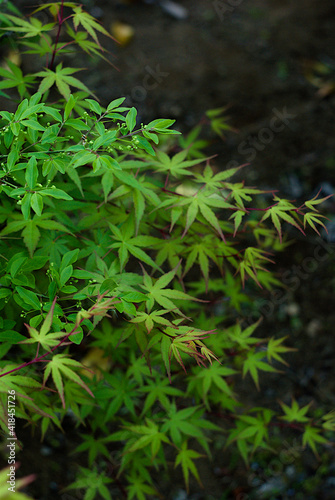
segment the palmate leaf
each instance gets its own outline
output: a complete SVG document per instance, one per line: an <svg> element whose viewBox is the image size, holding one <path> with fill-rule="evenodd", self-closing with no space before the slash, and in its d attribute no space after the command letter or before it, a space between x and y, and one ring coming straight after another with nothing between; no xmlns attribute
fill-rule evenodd
<svg viewBox="0 0 335 500"><path fill-rule="evenodd" d="M293 348L289 348L282 345L285 340L287 337L280 338L278 339L274 339L273 337L268 341L267 350L267 357L269 362L271 362L272 358L285 365L288 366L288 363L282 358L280 354L292 351L296 351L298 349Z"/></svg>
<svg viewBox="0 0 335 500"><path fill-rule="evenodd" d="M238 417L238 421L236 423L236 428L232 430L227 441L227 446L231 444L233 441L237 441L243 449L243 457L247 464L248 454L246 442L251 442L253 446L251 452L253 452L259 447L267 448L268 447L267 443L269 438L268 429L269 424L274 414L272 410L260 408L262 409L257 409L257 416L249 415L243 415Z"/></svg>
<svg viewBox="0 0 335 500"><path fill-rule="evenodd" d="M208 188L215 189L213 190L221 189L225 180L233 176L237 172L248 164L241 165L237 167L228 169L223 171L221 171L214 175L213 169L207 164L204 170L201 174L196 172L193 173L196 182L203 184Z"/></svg>
<svg viewBox="0 0 335 500"><path fill-rule="evenodd" d="M173 322L179 328L173 329L170 327L166 327L163 332L167 338L163 337L161 349L164 362L169 377L171 376L170 369L172 354L186 374L186 369L183 362L181 354L183 353L195 359L198 365L206 366L204 362L209 361L211 365L213 359L218 360L218 358L204 345L203 340L215 332L212 330L191 329L187 326L180 325L182 319L178 319Z"/></svg>
<svg viewBox="0 0 335 500"><path fill-rule="evenodd" d="M36 73L34 75L43 78L40 83L38 91L43 94L48 90L55 84L57 88L60 93L65 99L67 101L69 100L71 95L71 91L70 87L78 88L92 95L94 95L81 81L71 75L76 72L80 71L80 69L68 68L63 68L61 63L56 66L55 71L50 69L46 69L43 71Z"/></svg>
<svg viewBox="0 0 335 500"><path fill-rule="evenodd" d="M169 205L173 204L174 207L182 207L188 205L186 216L186 224L182 235L182 239L184 237L196 219L203 221L202 216L207 223L215 229L224 242L224 236L219 221L212 208L218 208L222 209L227 208L235 208L225 201L222 196L214 195L212 190L200 190L195 192L192 196L183 196L178 202L173 202L173 200L169 199L161 204L158 208L163 208L164 205ZM174 222L172 218L172 227L175 221ZM198 214L202 214L199 218ZM173 211L172 216L173 218Z"/></svg>
<svg viewBox="0 0 335 500"><path fill-rule="evenodd" d="M248 352L247 357L243 364L243 378L249 372L253 379L258 390L259 390L259 371L274 372L280 372L265 361L265 354L262 352L256 352L252 350Z"/></svg>
<svg viewBox="0 0 335 500"><path fill-rule="evenodd" d="M257 321L243 330L242 329L239 323L237 323L228 329L226 332L229 338L242 349L250 350L250 347L255 344L262 342L263 339L254 337L253 333L260 323L261 319Z"/></svg>
<svg viewBox="0 0 335 500"><path fill-rule="evenodd" d="M130 219L128 225L123 227L124 232L121 232L119 228L111 224L109 226L114 235L113 239L117 241L110 246L110 248L117 248L120 261L120 270L123 270L129 259L129 254L133 255L134 257L162 273L161 269L153 260L141 247L149 248L153 245L157 244L160 240L152 236L134 236L135 227Z"/></svg>
<svg viewBox="0 0 335 500"><path fill-rule="evenodd" d="M144 322L146 328L149 335L155 324L156 323L160 325L169 326L173 328L175 326L166 318L162 316L170 312L169 310L156 310L149 313L138 311L135 318L132 318L130 321L134 323L140 323Z"/></svg>
<svg viewBox="0 0 335 500"><path fill-rule="evenodd" d="M80 467L80 473L78 479L74 482L69 485L65 490L75 489L79 490L84 489L86 490L84 498L86 500L92 500L97 497L101 498L105 500L113 500L109 491L106 485L111 483L114 481L109 478L102 472L95 469L88 469ZM66 498L66 495L63 496Z"/></svg>
<svg viewBox="0 0 335 500"><path fill-rule="evenodd" d="M150 445L151 455L153 459L157 454L161 448L162 443L166 443L170 444L170 440L168 438L164 433L160 431L157 425L151 419L146 419L146 425L140 425L126 426L125 428L129 430L133 433L138 434L141 436L127 449L126 453L130 453L148 446Z"/></svg>
<svg viewBox="0 0 335 500"><path fill-rule="evenodd" d="M90 56L96 56L106 61L109 65L111 62L103 55L102 51L102 47L93 41L88 38L88 32L78 31L77 32L72 29L70 25L67 25L66 28L68 34L73 40L74 45L78 46L86 53ZM60 49L58 53L62 52ZM66 47L65 50L66 52Z"/></svg>
<svg viewBox="0 0 335 500"><path fill-rule="evenodd" d="M49 311L39 331L35 328L27 324L25 324L29 332L30 338L20 342L21 344L25 344L38 343L45 349L50 351L52 347L56 346L60 343L59 339L66 336L68 334L65 332L59 332L49 333L51 328L54 312L56 302L56 298L55 298ZM22 298L36 309L40 308L39 302L35 293L29 290L26 290L20 287L16 287L16 289L19 293Z"/></svg>
<svg viewBox="0 0 335 500"><path fill-rule="evenodd" d="M225 188L230 189L230 196L236 201L238 208L244 210L244 201L248 202L252 201L252 194L262 194L266 191L249 187L245 187L243 182L240 183L233 183L235 184L227 183L224 184ZM237 167L240 168L242 167Z"/></svg>
<svg viewBox="0 0 335 500"><path fill-rule="evenodd" d="M175 467L179 465L182 467L184 479L186 484L187 492L189 491L189 476L190 472L192 473L202 488L202 484L197 469L194 463L194 459L204 456L194 450L188 449L187 444L187 439L182 444L181 448L176 458Z"/></svg>
<svg viewBox="0 0 335 500"><path fill-rule="evenodd" d="M56 221L49 219L51 215L50 213L45 213L40 216L35 215L33 219L25 220L16 220L8 223L6 227L0 233L3 236L19 231L23 229L21 235L31 257L32 257L39 241L41 234L39 228L45 229L50 231L54 230L69 233L70 231L62 224ZM22 215L16 215L17 218L23 218ZM50 190L53 193L58 190Z"/></svg>
<svg viewBox="0 0 335 500"><path fill-rule="evenodd" d="M238 229L240 226L242 222L243 217L247 214L247 211L245 210L237 210L231 215L230 219L233 219L234 221L234 232L233 236L235 237Z"/></svg>
<svg viewBox="0 0 335 500"><path fill-rule="evenodd" d="M320 233L318 230L316 226L316 224L321 225L325 230L327 233L327 229L325 225L320 219L323 218L327 218L321 214L315 213L315 211L304 214L304 230L306 226L307 223L320 237Z"/></svg>
<svg viewBox="0 0 335 500"><path fill-rule="evenodd" d="M23 75L21 69L9 60L6 60L9 70L4 68L0 68L0 75L3 79L0 83L0 89L12 88L16 87L21 97L29 94L28 91L33 85L35 81L35 76L31 75Z"/></svg>
<svg viewBox="0 0 335 500"><path fill-rule="evenodd" d="M334 432L335 430L335 408L321 418L321 419L325 421L322 423L322 427L326 430Z"/></svg>
<svg viewBox="0 0 335 500"><path fill-rule="evenodd" d="M202 128L200 125L192 129L190 133L186 136L179 136L179 144L181 148L187 150L187 159L195 159L204 158L205 156L202 150L211 143L209 141L198 138L201 132Z"/></svg>
<svg viewBox="0 0 335 500"><path fill-rule="evenodd" d="M201 239L201 241L196 240L194 244L188 246L187 251L188 254L183 272L183 278L196 263L198 263L205 280L207 291L209 275L210 260L216 264L220 268L221 268L218 256L215 252L219 250L216 247L217 240L212 234L211 235L207 235Z"/></svg>
<svg viewBox="0 0 335 500"><path fill-rule="evenodd" d="M167 378L163 379L158 377L154 380L147 379L146 385L140 389L141 392L148 393L143 408L142 412L142 416L146 415L148 410L153 406L157 400L167 411L170 405L170 400L168 396L183 396L183 392L175 387L172 387L170 382ZM162 432L166 432L164 428L162 428Z"/></svg>
<svg viewBox="0 0 335 500"><path fill-rule="evenodd" d="M223 131L234 131L233 127L227 124L228 116L222 116L227 110L227 106L213 109L206 111L206 116L209 118L211 127L214 132L222 138L224 138Z"/></svg>
<svg viewBox="0 0 335 500"><path fill-rule="evenodd" d="M238 265L237 270L240 274L243 286L244 288L245 280L247 275L251 277L257 284L257 285L261 287L261 285L257 277L258 271L267 271L263 266L264 262L268 262L273 263L273 261L265 256L269 253L265 251L256 247L249 247L245 249L243 259Z"/></svg>
<svg viewBox="0 0 335 500"><path fill-rule="evenodd" d="M275 205L267 209L264 215L261 220L261 223L269 217L270 217L278 233L280 242L282 241L281 219L286 222L292 225L304 234L304 232L301 228L297 219L295 219L297 208L287 200L278 198L275 195L274 200L276 203Z"/></svg>
<svg viewBox="0 0 335 500"><path fill-rule="evenodd" d="M97 35L97 31L111 38L113 38L104 27L96 21L96 19L82 9L80 5L72 7L74 13L72 17L73 24L76 31L77 31L79 25L83 26L85 30L95 41L100 47L100 44Z"/></svg>
<svg viewBox="0 0 335 500"><path fill-rule="evenodd" d="M77 448L76 446L75 452L88 451L88 461L91 468L95 460L98 455L104 455L107 459L110 458L110 453L104 443L108 444L109 437L102 437L98 439L94 435L80 434L83 441Z"/></svg>
<svg viewBox="0 0 335 500"><path fill-rule="evenodd" d="M67 377L76 383L84 389L94 398L94 395L88 387L82 380L79 376L73 369L82 369L83 365L77 361L69 357L69 355L63 354L57 354L53 356L52 360L48 362L44 372L44 376L43 383L45 384L51 374L56 387L62 402L63 408L65 408L64 388L63 377Z"/></svg>
<svg viewBox="0 0 335 500"><path fill-rule="evenodd" d="M51 31L55 25L55 23L50 23L43 25L41 21L35 17L31 17L28 21L19 17L14 16L7 14L3 14L4 17L14 24L10 27L11 31L19 33L24 33L23 38L29 38L37 36L40 36L43 32L47 31ZM0 29L8 29L7 27Z"/></svg>
<svg viewBox="0 0 335 500"><path fill-rule="evenodd" d="M323 436L321 434L320 436L321 430L314 427L310 425L306 425L302 441L304 446L308 445L313 451L315 455L319 458L316 447L317 444L325 444L330 442Z"/></svg>
<svg viewBox="0 0 335 500"><path fill-rule="evenodd" d="M145 480L140 474L137 475L133 473L131 476L128 476L129 483L129 487L127 489L127 499L131 500L135 498L138 500L146 500L148 497L148 495L154 495L156 498L160 494L155 490L153 486L149 485Z"/></svg>
<svg viewBox="0 0 335 500"><path fill-rule="evenodd" d="M192 166L196 165L207 159L203 158L194 160L186 160L187 154L187 149L178 153L171 158L165 153L161 151L157 151L155 160L150 159L150 164L153 165L156 171L165 173L169 174L174 177L187 176L192 175L192 172L188 169Z"/></svg>
<svg viewBox="0 0 335 500"><path fill-rule="evenodd" d="M320 190L315 197L310 200L305 202L304 205L311 210L315 212L319 212L318 211L315 207L315 205L322 203L333 196L332 194L327 196L323 198L317 198L320 192Z"/></svg>
<svg viewBox="0 0 335 500"><path fill-rule="evenodd" d="M193 406L179 410L177 410L175 402L169 403L167 410L168 410L162 426L161 431L165 433L168 432L173 442L177 447L181 446L185 436L192 437L198 440L198 442L210 456L210 452L208 444L209 439L205 435L202 429L202 427L213 430L221 430L219 427L209 422L202 426L204 414L203 408Z"/></svg>
<svg viewBox="0 0 335 500"><path fill-rule="evenodd" d="M311 403L308 404L303 407L300 408L299 405L296 400L293 399L291 407L288 406L281 402L280 403L282 409L285 414L285 416L281 417L282 419L287 421L288 422L294 422L305 423L311 420L309 418L305 416L309 409L311 405Z"/></svg>
<svg viewBox="0 0 335 500"><path fill-rule="evenodd" d="M222 366L219 363L211 364L206 369L199 372L196 377L202 384L202 397L205 404L209 409L208 394L212 386L216 386L217 388L228 396L234 399L234 395L232 390L225 379L225 377L229 377L236 374L237 371L228 367Z"/></svg>
<svg viewBox="0 0 335 500"><path fill-rule="evenodd" d="M173 311L181 316L185 316L172 300L192 300L201 301L181 291L172 289L166 289L165 287L172 281L176 274L177 267L159 278L154 283L144 269L144 279L143 284L140 285L142 289L146 291L148 299L146 305L148 313L152 310L155 302L167 310Z"/></svg>
<svg viewBox="0 0 335 500"><path fill-rule="evenodd" d="M32 378L25 375L19 375L16 373L7 373L16 368L18 365L11 364L3 367L0 371L0 391L7 394L9 390L14 390L16 394L23 398L29 398L27 390L31 389L35 390L41 388L41 384Z"/></svg>

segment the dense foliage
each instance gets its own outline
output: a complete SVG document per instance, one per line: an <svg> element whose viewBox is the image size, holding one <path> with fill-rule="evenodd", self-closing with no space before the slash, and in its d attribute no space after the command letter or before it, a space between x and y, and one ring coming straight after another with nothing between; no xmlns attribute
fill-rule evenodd
<svg viewBox="0 0 335 500"><path fill-rule="evenodd" d="M138 124L136 109L125 106L124 98L115 99L105 108L89 96L85 85L71 75L77 70L54 61L74 44L90 54L100 54L97 32L108 33L76 3L46 3L37 10L48 9L54 20L44 25L36 18L22 19L9 2L10 14L1 13L2 30L18 44L20 50L47 56L47 68L26 76L11 60L6 69L0 67L0 89L17 89L21 101L14 111L0 111L1 198L0 281L0 355L1 426L5 435L8 431L7 394L16 391L16 417L39 429L42 438L70 416L80 431L81 441L76 450L86 467L79 469L77 478L69 488L85 491L85 499L118 497L120 489L130 499L159 495L157 472L167 478L172 465L181 467L187 488L192 474L201 483L196 461L205 454L211 457L213 439L222 435L222 446L236 444L246 464L258 449L269 449L274 430L280 422L294 425L303 443L317 453L317 446L326 442L335 425L333 413L314 420L308 405L300 408L297 402L278 405L278 411L245 405L233 388L241 377L251 376L258 390L262 374L277 371L285 353L291 350L275 333L270 338L256 337L255 332L260 320L243 323L243 315L250 312L259 287L268 290L280 283L270 269L273 253L286 248L282 225L289 224L299 230L324 224L316 206L323 200L315 198L298 207L288 200L233 179L241 175L242 167L220 171L204 156L199 128L181 140L170 119L157 119L146 125ZM212 126L220 131L219 112L211 112ZM58 99L48 99L54 84L61 95ZM60 30L65 26L68 39L60 44ZM71 87L80 88L79 92L71 94ZM215 412L225 418L212 419ZM53 41L54 26L59 28Z"/></svg>

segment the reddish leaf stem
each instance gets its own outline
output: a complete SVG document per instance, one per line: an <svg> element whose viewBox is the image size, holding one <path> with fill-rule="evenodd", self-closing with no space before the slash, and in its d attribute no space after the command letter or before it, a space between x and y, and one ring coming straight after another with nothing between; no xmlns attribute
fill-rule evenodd
<svg viewBox="0 0 335 500"><path fill-rule="evenodd" d="M58 18L58 29L55 41L54 48L52 55L52 58L50 64L50 69L53 70L54 62L57 51L57 46L59 41L62 25L64 21L63 15L64 5L64 0L62 0L61 3L60 11L57 16Z"/></svg>

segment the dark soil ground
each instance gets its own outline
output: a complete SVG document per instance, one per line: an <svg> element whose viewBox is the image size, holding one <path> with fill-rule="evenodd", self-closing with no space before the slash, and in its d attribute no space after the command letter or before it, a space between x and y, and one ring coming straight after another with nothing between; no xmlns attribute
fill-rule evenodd
<svg viewBox="0 0 335 500"><path fill-rule="evenodd" d="M169 14L166 10L167 2L122 2L101 0L83 2L92 14L98 16L108 30L116 20L134 28L134 37L128 45L121 46L106 40L117 70L101 61L86 77L86 84L96 92L104 105L119 96L127 96L127 103L136 106L143 122L159 117L176 118L179 129L187 132L201 120L206 110L229 105L230 124L239 132L228 133L225 141L215 140L210 149L218 155L214 162L222 170L233 160L239 164L250 162L250 166L244 171L248 183L278 189L281 195L291 199L309 199L321 189L324 196L334 192L335 174L334 106L335 101L335 0L244 0L200 1L180 0L177 5L184 7L187 17L178 19L172 5ZM286 292L259 301L259 310L265 317L264 327L270 334L286 334L290 336L288 342L300 350L290 355L291 366L285 376L263 380L261 393L251 400L264 406L273 404L278 397L288 403L293 395L301 405L314 400L314 407L326 412L335 406L334 276L335 232L334 202L328 202L324 208L329 218L329 235L300 237L283 258L278 259L279 270L286 270L288 279ZM244 500L256 498L289 499L335 499L335 471L334 448L330 445L319 461L299 446L290 446L287 455L271 463L265 454L247 472L233 455L229 459L218 451L213 463L203 465L202 475L206 494L194 484L188 497L184 491L181 478L176 478L176 485L166 485L166 499L235 499ZM42 456L39 500L60 498L51 491L59 483L60 468L56 468L54 478ZM328 74L315 74L316 63L327 69ZM65 442L59 449L59 458L70 449ZM239 392L247 398L251 387L247 384ZM42 453L38 446L29 453ZM41 451L45 456L49 453L47 447Z"/></svg>

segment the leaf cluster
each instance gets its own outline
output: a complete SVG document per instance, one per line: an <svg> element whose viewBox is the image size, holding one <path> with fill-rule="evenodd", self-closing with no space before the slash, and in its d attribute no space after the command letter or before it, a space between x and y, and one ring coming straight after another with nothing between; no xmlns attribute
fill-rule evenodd
<svg viewBox="0 0 335 500"><path fill-rule="evenodd" d="M235 444L246 464L259 449L270 449L275 428L288 426L300 433L302 445L310 447L316 455L318 446L325 444L335 427L333 412L317 420L310 414L310 405L278 403L277 411L259 407L249 408L238 395L238 380L249 377L260 391L263 375L270 376L286 363L283 356L294 349L285 345L286 338L254 334L260 323L244 321L259 290L264 293L280 283L271 269L274 251L285 249L283 238L287 224L303 232L308 225L315 231L324 226L316 206L326 199L315 197L298 207L271 192L273 199L266 207L269 194L240 180L243 166L221 171L204 153L199 126L183 139L171 119L156 119L146 125L139 123L136 108L125 106L125 98L116 98L105 107L88 96L89 91L63 61L54 66L54 59L72 47L72 42L52 41L50 33L65 27L69 38L91 56L101 49L97 34L107 34L100 24L73 2L45 3L35 11L48 10L52 21L44 25L34 17L22 20L9 2L10 14L0 14L1 29L17 33L19 48L50 57L45 70L27 76L12 62L0 69L2 89L16 88L22 100L14 111L0 110L0 426L8 433L7 391L16 391L16 416L40 430L42 438L55 427L62 429L64 418L71 413L81 440L75 452L86 459L75 481L67 489L84 488L86 499L119 497L120 487L123 495L141 500L160 493L161 478L171 474L171 463L182 471L187 489L193 477L201 484L199 462L212 455L216 438L226 446ZM217 134L228 129L222 116L225 109L211 110L208 115ZM55 85L63 97L55 104L49 101L49 90ZM29 94L39 80L39 92ZM73 86L82 92L71 93Z"/></svg>

